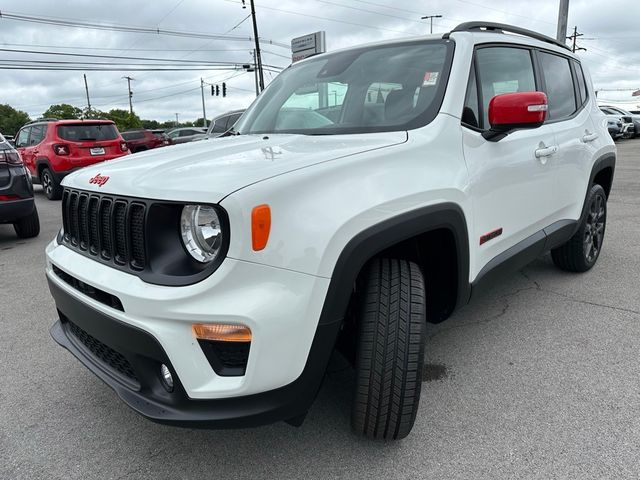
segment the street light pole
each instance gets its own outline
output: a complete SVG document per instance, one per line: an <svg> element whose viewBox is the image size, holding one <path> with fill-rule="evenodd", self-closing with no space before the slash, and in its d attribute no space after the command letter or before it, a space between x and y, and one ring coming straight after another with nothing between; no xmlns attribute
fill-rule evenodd
<svg viewBox="0 0 640 480"><path fill-rule="evenodd" d="M436 18L442 18L442 15L429 15L421 17L421 19L429 19L430 21L430 34L434 33L433 32L433 19Z"/></svg>
<svg viewBox="0 0 640 480"><path fill-rule="evenodd" d="M179 113L175 113L176 119L176 127L180 126L179 125Z"/></svg>

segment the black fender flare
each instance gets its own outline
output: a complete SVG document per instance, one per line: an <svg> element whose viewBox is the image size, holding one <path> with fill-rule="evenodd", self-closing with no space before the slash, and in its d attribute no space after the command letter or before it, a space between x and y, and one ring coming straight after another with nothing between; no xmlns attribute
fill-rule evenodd
<svg viewBox="0 0 640 480"><path fill-rule="evenodd" d="M458 292L456 306L459 307L467 303L470 297L469 270L469 237L464 213L459 205L447 202L416 209L385 220L369 227L352 238L343 249L335 265L319 321L320 325L342 321L358 274L368 261L377 254L398 243L424 233L443 228L450 230L453 235L456 244L458 276Z"/></svg>
<svg viewBox="0 0 640 480"><path fill-rule="evenodd" d="M38 177L39 177L41 169L42 165L43 166L50 169L53 174L53 171L50 165L49 160L45 157L37 157L35 161L36 172L38 172Z"/></svg>
<svg viewBox="0 0 640 480"><path fill-rule="evenodd" d="M613 180L615 171L616 157L615 153L611 152L598 157L594 162L584 196L583 207L580 217L573 233L577 231L586 213L587 205L587 201L591 188L594 184L595 177L602 171L607 168L611 168L611 184L608 191L606 191L607 199L610 193L610 190L613 184Z"/></svg>
<svg viewBox="0 0 640 480"><path fill-rule="evenodd" d="M614 172L615 174L616 154L612 152L603 155L597 158L593 165L586 191L585 196L585 204L589 192L591 187L594 183L594 180L598 173L607 168L611 168L612 172L611 181L611 185L613 184ZM608 197L609 192L607 192Z"/></svg>

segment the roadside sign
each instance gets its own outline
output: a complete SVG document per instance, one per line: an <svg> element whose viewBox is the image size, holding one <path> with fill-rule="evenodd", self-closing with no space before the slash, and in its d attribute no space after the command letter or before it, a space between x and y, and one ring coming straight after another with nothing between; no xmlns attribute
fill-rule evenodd
<svg viewBox="0 0 640 480"><path fill-rule="evenodd" d="M320 31L310 34L309 34L292 39L291 43L292 59L292 63L294 63L305 58L318 54L326 52L326 44L325 31Z"/></svg>

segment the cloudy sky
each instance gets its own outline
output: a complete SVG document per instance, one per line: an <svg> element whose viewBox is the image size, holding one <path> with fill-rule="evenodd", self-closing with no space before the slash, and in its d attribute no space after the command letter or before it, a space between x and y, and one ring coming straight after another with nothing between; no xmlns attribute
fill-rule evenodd
<svg viewBox="0 0 640 480"><path fill-rule="evenodd" d="M178 112L182 121L202 117L200 77L209 83L227 82L228 97L211 97L208 89L205 98L208 118L228 110L246 107L255 97L254 74L234 69L234 64L240 65L251 62L252 30L248 8L243 10L241 0L156 0L152 2L129 0L66 0L60 3L49 0L0 0L0 65L0 101L25 111L36 118L52 103L70 103L79 107L86 106L83 73L87 74L92 105L102 110L128 107L127 82L122 77L127 74L135 79L132 83L134 111L144 119L171 120ZM430 32L428 22L419 18L424 15L440 14L444 17L434 22L434 33L446 32L463 21L480 20L509 23L555 36L559 0L447 0L402 2L394 0L255 0L264 62L274 71L264 74L267 84L279 69L289 64L291 38L318 30L325 30L328 50L384 39L416 36ZM640 54L637 46L640 42L640 5L636 2L617 2L598 0L570 0L569 29L576 25L584 35L578 44L588 50L579 54L589 68L601 98L632 102L630 91L603 91L640 87ZM230 62L226 70L154 71L57 71L23 70L24 60L129 64L129 68L141 68L141 64L158 63L158 68L207 68L214 62ZM181 36L95 29L34 23L33 17L47 17L54 20L146 28L206 35L225 34L233 39L192 38ZM35 54L8 50L23 50L81 54L86 57ZM28 22L11 19L11 15L31 17ZM159 59L154 61L140 60L131 57ZM72 63L57 63L66 66L79 67Z"/></svg>

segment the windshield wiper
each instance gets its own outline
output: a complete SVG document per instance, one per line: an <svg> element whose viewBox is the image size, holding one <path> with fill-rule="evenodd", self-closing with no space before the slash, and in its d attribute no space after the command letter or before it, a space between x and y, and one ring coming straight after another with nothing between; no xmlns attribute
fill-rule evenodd
<svg viewBox="0 0 640 480"><path fill-rule="evenodd" d="M94 141L98 140L95 138L88 137L84 137L82 138L77 139L80 141Z"/></svg>

